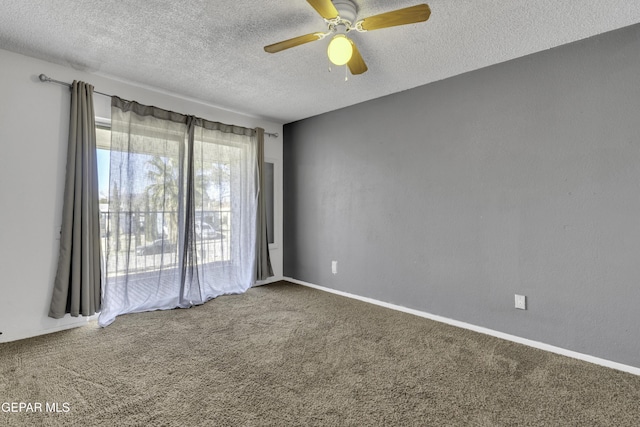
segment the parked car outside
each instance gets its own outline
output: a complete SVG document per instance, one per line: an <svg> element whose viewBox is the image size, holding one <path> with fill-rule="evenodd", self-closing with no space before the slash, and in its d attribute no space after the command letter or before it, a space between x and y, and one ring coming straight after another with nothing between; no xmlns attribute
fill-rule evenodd
<svg viewBox="0 0 640 427"><path fill-rule="evenodd" d="M214 239L218 239L222 237L222 233L218 232L214 228L211 224L205 223L196 222L195 226L196 232L196 236L201 239L205 240Z"/></svg>
<svg viewBox="0 0 640 427"><path fill-rule="evenodd" d="M147 245L141 246L136 247L136 254L140 256L143 255L149 255L165 253L170 253L175 252L176 248L176 244L171 242L167 239L158 239Z"/></svg>

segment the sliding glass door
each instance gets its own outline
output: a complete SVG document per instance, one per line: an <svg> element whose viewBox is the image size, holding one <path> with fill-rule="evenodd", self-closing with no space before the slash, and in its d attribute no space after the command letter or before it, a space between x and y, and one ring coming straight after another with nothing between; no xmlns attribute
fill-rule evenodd
<svg viewBox="0 0 640 427"><path fill-rule="evenodd" d="M257 201L257 145L253 130L222 125L147 107L129 108L113 108L111 129L98 128L99 152L98 158L101 199L101 239L103 247L105 277L102 312L99 321L103 325L111 323L118 314L196 305L220 295L243 292L254 283Z"/></svg>

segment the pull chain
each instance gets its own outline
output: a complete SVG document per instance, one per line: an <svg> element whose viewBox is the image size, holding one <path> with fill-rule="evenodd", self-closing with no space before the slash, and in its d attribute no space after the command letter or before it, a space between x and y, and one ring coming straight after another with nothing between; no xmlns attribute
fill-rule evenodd
<svg viewBox="0 0 640 427"><path fill-rule="evenodd" d="M344 80L345 82L349 80L348 75L348 68L346 64L345 66L345 78ZM328 72L332 72L332 64L329 60L328 71Z"/></svg>

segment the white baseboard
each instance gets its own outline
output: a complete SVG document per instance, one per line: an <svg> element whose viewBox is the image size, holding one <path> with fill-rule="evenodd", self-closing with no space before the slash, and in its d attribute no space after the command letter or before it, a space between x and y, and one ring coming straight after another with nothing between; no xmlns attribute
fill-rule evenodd
<svg viewBox="0 0 640 427"><path fill-rule="evenodd" d="M517 336L504 333L487 328L451 319L433 314L388 303L370 298L360 296L337 290L309 283L296 279L285 277L284 280L297 284L369 303L443 323L484 334L554 353L576 359L640 376L640 368L631 366L585 354L524 338Z"/></svg>
<svg viewBox="0 0 640 427"><path fill-rule="evenodd" d="M92 320L97 318L97 314L93 316L73 318L68 315L65 316L64 320L69 320L69 323L62 323L51 327L34 330L30 329L25 330L13 331L13 334L1 335L0 338L0 343L6 343L35 337L84 326Z"/></svg>

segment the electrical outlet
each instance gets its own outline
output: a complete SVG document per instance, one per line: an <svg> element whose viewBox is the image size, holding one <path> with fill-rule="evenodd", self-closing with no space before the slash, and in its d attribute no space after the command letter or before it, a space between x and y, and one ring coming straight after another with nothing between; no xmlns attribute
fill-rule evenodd
<svg viewBox="0 0 640 427"><path fill-rule="evenodd" d="M332 272L334 275L337 274L337 266L338 262L334 260L333 262L332 260Z"/></svg>
<svg viewBox="0 0 640 427"><path fill-rule="evenodd" d="M515 294L515 308L519 309L526 310L526 296L522 295Z"/></svg>

